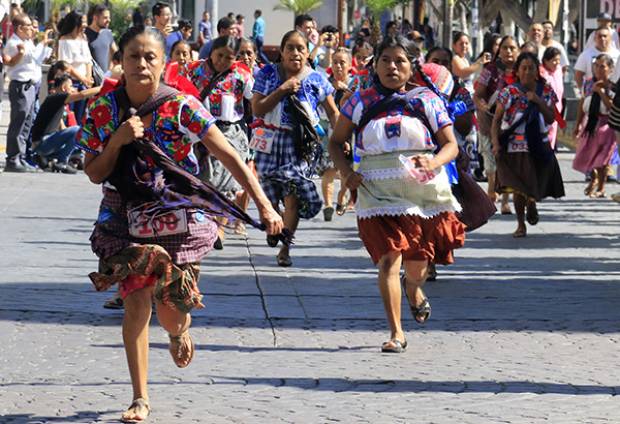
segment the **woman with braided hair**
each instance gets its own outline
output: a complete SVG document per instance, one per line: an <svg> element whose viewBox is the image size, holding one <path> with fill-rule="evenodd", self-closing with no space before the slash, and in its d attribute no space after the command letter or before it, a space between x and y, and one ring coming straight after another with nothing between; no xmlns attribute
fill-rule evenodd
<svg viewBox="0 0 620 424"><path fill-rule="evenodd" d="M516 82L504 88L498 96L498 104L492 123L491 133L493 148L497 163L497 178L495 190L501 193L513 193L514 205L517 218L517 227L512 236L516 238L525 237L527 233L525 222L535 226L538 222L539 218L536 202L546 197L558 198L564 196L564 189L559 166L549 140L549 125L555 121L554 105L558 100L551 86L538 74L540 64L536 55L532 53L521 53L515 62Z"/></svg>
<svg viewBox="0 0 620 424"><path fill-rule="evenodd" d="M160 83L165 63L165 42L160 32L152 28L132 27L122 37L119 43L124 73L124 86L98 97L89 107L89 117L76 137L79 147L86 151L84 171L93 183L103 184L103 198L98 219L91 237L91 247L99 258L99 271L89 275L98 290L104 290L118 282L124 302L123 339L133 390L132 404L120 417L123 422L142 422L150 413L147 385L149 344L149 325L154 301L159 323L170 335L169 351L175 364L181 368L188 367L194 355L194 344L189 333L192 309L204 307L198 286L200 261L211 249L217 236L216 216L234 216L260 228L258 223L247 216L211 186L202 183L195 176L199 168L191 147L200 142L226 166L257 204L261 220L268 234L275 235L282 231L282 220L272 207L257 181L214 123L214 119L195 97L185 95Z"/></svg>
<svg viewBox="0 0 620 424"><path fill-rule="evenodd" d="M600 54L592 65L593 78L584 82L584 95L579 104L577 119L578 124L575 129L574 135L579 138L576 153L573 163L573 169L585 173L591 172L591 179L584 191L584 195L598 198L605 197L604 187L607 177L607 167L610 163L616 148L616 141L615 130L608 125L608 117L614 96L613 85L609 78L614 69L612 58L606 54Z"/></svg>
<svg viewBox="0 0 620 424"><path fill-rule="evenodd" d="M452 194L448 176L443 166L456 158L458 147L446 106L438 93L426 87L417 87L407 92L407 84L412 75L415 50L411 42L400 36L385 38L375 51L375 80L370 88L356 92L343 107L329 144L330 153L343 178L344 184L350 189L358 189L357 213L359 234L379 272L378 281L390 329L390 338L380 347L383 352L402 353L407 346L401 323L401 298L403 288L408 299L413 318L423 324L430 317L431 306L422 289L428 273L429 261L442 264L453 263L452 250L464 244L464 226L454 214L461 208ZM357 173L353 170L343 151L343 144L355 133L356 152L361 159ZM405 270L405 276L400 280L401 265Z"/></svg>

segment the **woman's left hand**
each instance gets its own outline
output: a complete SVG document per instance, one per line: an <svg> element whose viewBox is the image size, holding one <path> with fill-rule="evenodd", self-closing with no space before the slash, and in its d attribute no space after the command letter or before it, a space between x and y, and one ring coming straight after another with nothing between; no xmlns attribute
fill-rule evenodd
<svg viewBox="0 0 620 424"><path fill-rule="evenodd" d="M266 206L266 207L259 209L259 213L261 222L266 226L266 230L267 234L272 235L276 235L281 233L284 227L283 221L281 216L275 211L271 205Z"/></svg>
<svg viewBox="0 0 620 424"><path fill-rule="evenodd" d="M423 155L416 155L411 158L415 166L419 169L426 172L430 172L434 171L438 167L434 160L434 157L430 157Z"/></svg>

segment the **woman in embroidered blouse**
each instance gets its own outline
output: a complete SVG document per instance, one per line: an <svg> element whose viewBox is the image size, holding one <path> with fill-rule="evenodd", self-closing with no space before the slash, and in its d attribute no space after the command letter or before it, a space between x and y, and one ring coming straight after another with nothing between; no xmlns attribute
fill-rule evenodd
<svg viewBox="0 0 620 424"><path fill-rule="evenodd" d="M521 53L515 63L517 82L504 88L498 96L498 103L492 124L492 137L493 149L498 166L497 173L496 190L500 193L512 193L518 224L513 237L525 237L527 232L525 220L531 225L536 225L539 219L536 202L548 196L556 198L564 196L564 190L558 162L550 146L548 135L548 127L555 119L554 104L558 101L554 91L539 75L540 64L536 55L532 53ZM508 132L503 136L504 146L500 145L500 130Z"/></svg>
<svg viewBox="0 0 620 424"><path fill-rule="evenodd" d="M411 76L415 49L410 41L398 36L386 38L376 49L375 71L377 76L372 87L355 93L344 106L330 142L330 153L348 188L358 190L357 214L360 237L379 271L379 285L390 328L390 339L381 346L384 352L402 352L407 345L401 323L401 285L398 278L402 264L406 270L402 282L415 320L423 324L430 316L430 305L422 290L428 271L429 260L443 265L453 262L452 250L464 244L464 226L454 215L461 207L452 195L448 176L442 166L456 158L458 147L444 102L437 94L426 87L417 87L407 93L405 87ZM343 144L355 133L356 152L361 158L358 171L354 172L342 149ZM421 175L436 175L423 183L414 178L401 163L401 154ZM385 104L385 111L370 115L381 104Z"/></svg>
<svg viewBox="0 0 620 424"><path fill-rule="evenodd" d="M496 100L500 91L508 85L512 84L515 80L513 67L519 52L518 45L514 37L507 35L501 39L497 52L492 61L485 66L475 83L473 100L476 106L479 129L478 145L480 153L483 158L485 171L488 179L488 185L487 192L492 201L497 201L497 195L495 191L496 163L492 150L492 146L490 129ZM501 214L511 214L507 193L501 197Z"/></svg>
<svg viewBox="0 0 620 424"><path fill-rule="evenodd" d="M591 180L583 192L587 196L598 198L605 197L604 189L607 176L607 167L611 162L616 148L616 131L608 125L608 116L613 102L614 94L612 90L613 84L609 79L614 69L613 59L609 55L600 54L592 65L593 78L585 81L583 90L585 95L581 100L578 108L577 123L574 134L578 141L577 148L572 168L583 173L591 172Z"/></svg>
<svg viewBox="0 0 620 424"><path fill-rule="evenodd" d="M317 111L318 105L322 105L333 127L339 114L332 96L334 88L321 73L312 70L307 63L308 57L308 42L304 34L294 30L288 32L283 36L280 47L281 60L279 64L266 65L258 74L255 81L252 108L254 116L260 120L254 131L252 146L255 150L255 163L262 187L276 209L284 205L283 217L286 229L295 234L300 218L309 219L315 216L320 212L322 204L315 185L311 179L317 158L312 159L309 164L296 149L293 132L293 127L299 123L293 122L288 110L289 104L288 95L295 95L304 107L315 127L320 120ZM292 265L288 246L283 244L277 256L277 265L286 267ZM269 238L268 244L273 247L278 244Z"/></svg>
<svg viewBox="0 0 620 424"><path fill-rule="evenodd" d="M121 123L120 108L125 108L113 91L100 97L91 104L89 117L77 138L80 147L86 151L85 172L93 183L103 183L104 198L96 228L91 238L93 249L100 258L100 272L89 275L100 291L119 281L125 304L125 316L123 322L123 336L133 389L133 403L122 416L123 421L134 422L143 421L150 412L147 389L148 351L148 333L152 302L154 297L159 322L170 335L170 352L177 367L187 367L193 358L194 346L188 331L191 321L189 311L194 307L203 307L198 289L199 261L211 248L217 234L216 225L210 216L198 209L176 209L159 219L164 225L158 230L151 229L150 221L137 227L143 238L138 238L133 221L129 222L125 211L143 211L147 205L135 200L125 200L110 182L112 176L117 174L117 164L129 160L124 146L130 146L135 139L143 138L160 149L182 169L195 175L198 165L192 151L192 144L201 142L227 166L253 198L269 234L281 232L282 221L262 191L257 181L214 124L214 120L197 99L176 92L151 113L142 117L134 116ZM131 107L138 109L158 92L165 63L165 42L161 34L153 28L132 27L121 38L119 45L122 55L127 101ZM143 163L148 171L139 175L141 181L148 181L161 172L147 155ZM135 170L139 163L136 159L131 166ZM161 220L174 214L174 220ZM164 234L164 227L174 234Z"/></svg>
<svg viewBox="0 0 620 424"><path fill-rule="evenodd" d="M252 98L253 77L250 70L243 64L236 61L239 43L236 37L230 36L221 36L214 40L209 58L193 62L187 66L187 76L194 84L200 93L204 104L216 120L217 126L244 161L249 160L249 144L244 118L245 112L244 101ZM232 199L241 194L241 187L218 159L208 154L200 154L201 171L200 178L209 182ZM224 237L224 226L227 221L223 218L219 231L219 239L216 243L216 248L221 248Z"/></svg>
<svg viewBox="0 0 620 424"><path fill-rule="evenodd" d="M92 72L92 58L87 40L84 31L87 25L86 16L76 11L72 11L64 17L59 24L59 30L58 51L57 58L66 62L70 65L70 75L78 84L76 88L80 90L88 87L92 87L93 83ZM86 102L82 101L73 103L73 109L76 115L76 118L81 125L84 111L86 106Z"/></svg>

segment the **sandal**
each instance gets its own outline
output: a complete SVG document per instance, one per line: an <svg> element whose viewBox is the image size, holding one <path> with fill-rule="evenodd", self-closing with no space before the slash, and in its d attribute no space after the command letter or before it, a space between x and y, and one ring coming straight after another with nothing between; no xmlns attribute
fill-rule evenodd
<svg viewBox="0 0 620 424"><path fill-rule="evenodd" d="M193 358L195 350L195 346L193 341L189 333L188 329L181 334L177 336L169 334L170 346L170 350L174 363L180 368L184 368L188 366L191 362ZM183 357L183 339L189 338L189 354L185 356L187 362L182 362ZM174 349L174 344L176 344L176 349Z"/></svg>
<svg viewBox="0 0 620 424"><path fill-rule="evenodd" d="M345 206L342 204L337 204L336 209L336 214L339 216L341 216L345 214L346 210Z"/></svg>
<svg viewBox="0 0 620 424"><path fill-rule="evenodd" d="M266 240L269 247L273 247L272 248L277 246L279 241L278 237L274 235L267 235Z"/></svg>
<svg viewBox="0 0 620 424"><path fill-rule="evenodd" d="M327 207L323 210L324 220L324 221L328 222L332 221L333 216L334 212L334 208L330 206L331 207Z"/></svg>
<svg viewBox="0 0 620 424"><path fill-rule="evenodd" d="M277 262L278 266L283 267L288 267L292 266L292 261L289 254L288 253L284 254L283 253L279 253L276 258L277 258Z"/></svg>
<svg viewBox="0 0 620 424"><path fill-rule="evenodd" d="M403 353L406 349L408 344L406 340L402 342L400 340L396 339L390 339L390 340L382 344L381 348L381 352L384 353ZM389 346L390 343L393 346Z"/></svg>
<svg viewBox="0 0 620 424"><path fill-rule="evenodd" d="M607 195L606 195L605 191L595 191L597 192L593 192L590 196L592 198L606 198Z"/></svg>
<svg viewBox="0 0 620 424"><path fill-rule="evenodd" d="M534 202L530 202L527 206L526 216L526 220L529 224L534 226L535 225L539 222L539 215L537 209L536 203Z"/></svg>
<svg viewBox="0 0 620 424"><path fill-rule="evenodd" d="M429 263L429 264L426 282L427 281L436 281L437 279L438 273L437 275L436 265L433 263Z"/></svg>
<svg viewBox="0 0 620 424"><path fill-rule="evenodd" d="M508 203L503 203L500 209L501 215L511 215L512 213L510 206Z"/></svg>
<svg viewBox="0 0 620 424"><path fill-rule="evenodd" d="M406 289L406 277L404 274L401 278L401 284L414 319L417 323L423 324L430 318L431 314L431 307L430 303L426 297L419 306L415 306L412 304Z"/></svg>
<svg viewBox="0 0 620 424"><path fill-rule="evenodd" d="M521 228L519 228L512 234L513 238L521 238L526 237L527 233L527 231L525 227Z"/></svg>
<svg viewBox="0 0 620 424"><path fill-rule="evenodd" d="M120 296L116 296L104 302L103 307L103 308L107 309L120 310L124 308L124 305L123 300Z"/></svg>
<svg viewBox="0 0 620 424"><path fill-rule="evenodd" d="M126 412L122 414L120 421L124 423L138 423L144 421L150 415L151 409L148 400L142 398L138 398L133 400L132 404L129 407ZM127 418L128 412L133 409L134 410L141 409L139 408L146 409L147 412L146 415L140 418ZM136 416L135 412L133 415Z"/></svg>

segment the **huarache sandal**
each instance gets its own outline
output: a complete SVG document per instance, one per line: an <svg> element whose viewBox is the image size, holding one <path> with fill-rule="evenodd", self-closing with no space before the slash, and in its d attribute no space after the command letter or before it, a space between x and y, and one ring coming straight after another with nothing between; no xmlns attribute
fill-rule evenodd
<svg viewBox="0 0 620 424"><path fill-rule="evenodd" d="M118 310L125 308L124 307L123 299L120 296L116 296L116 297L110 299L104 302L103 307L103 308L107 309L111 309Z"/></svg>
<svg viewBox="0 0 620 424"><path fill-rule="evenodd" d="M403 353L406 349L408 344L406 340L402 342L397 339L392 339L382 344L381 349L381 353Z"/></svg>
<svg viewBox="0 0 620 424"><path fill-rule="evenodd" d="M191 362L193 358L195 350L195 346L193 341L189 333L189 330L187 330L179 335L173 335L169 334L170 346L170 352L172 356L174 363L180 368L184 368L188 366ZM185 339L189 339L189 349L185 348L185 352L183 346L184 346L183 341Z"/></svg>
<svg viewBox="0 0 620 424"><path fill-rule="evenodd" d="M431 312L431 306L427 298L425 298L420 305L416 306L412 304L406 289L406 277L404 274L401 278L401 284L414 319L417 323L423 324L430 318Z"/></svg>
<svg viewBox="0 0 620 424"><path fill-rule="evenodd" d="M429 281L436 281L437 279L438 273L437 275L436 265L433 263L429 263L427 278L426 280Z"/></svg>
<svg viewBox="0 0 620 424"><path fill-rule="evenodd" d="M279 240L277 236L273 235L267 235L266 240L269 247L276 247L278 244Z"/></svg>
<svg viewBox="0 0 620 424"><path fill-rule="evenodd" d="M134 399L127 411L122 414L120 421L124 423L138 423L144 421L149 416L151 411L150 406L148 400L142 398ZM136 413L140 410L146 410L146 414L140 414ZM129 412L133 410L133 414Z"/></svg>
<svg viewBox="0 0 620 424"><path fill-rule="evenodd" d="M431 312L431 306L427 298L425 298L420 305L416 306L410 305L411 311L416 322L423 324L430 318Z"/></svg>
<svg viewBox="0 0 620 424"><path fill-rule="evenodd" d="M280 252L277 256L277 262L278 266L283 267L288 267L292 266L292 261L289 254L287 253Z"/></svg>
<svg viewBox="0 0 620 424"><path fill-rule="evenodd" d="M534 202L530 202L527 206L526 216L526 220L529 224L534 226L535 225L539 222L539 215L537 209L536 203Z"/></svg>

